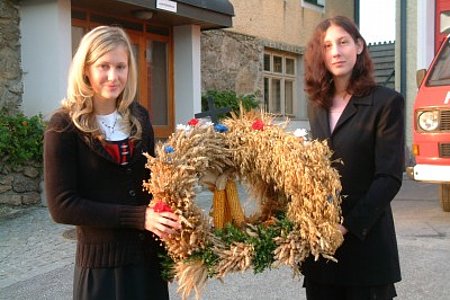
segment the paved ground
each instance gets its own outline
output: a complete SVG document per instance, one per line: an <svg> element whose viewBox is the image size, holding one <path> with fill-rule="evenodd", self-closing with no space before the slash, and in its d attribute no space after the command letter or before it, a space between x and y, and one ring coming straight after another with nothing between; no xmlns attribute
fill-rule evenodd
<svg viewBox="0 0 450 300"><path fill-rule="evenodd" d="M0 299L71 299L72 278L75 242L62 236L62 234L73 227L55 224L51 220L45 207L35 207L20 212L9 218L0 218ZM450 299L450 213L445 213L440 210L436 185L415 183L406 178L402 189L393 202L403 277L403 281L397 285L398 299L416 300L429 299L438 300ZM301 299L305 299L304 292L301 286L301 280L292 278L290 269L279 269L266 272L255 276L251 273L235 274L226 277L224 283L210 280L201 299ZM176 293L176 284L170 284L171 299L180 299ZM202 199L207 199L205 193ZM204 201L203 206L209 206Z"/></svg>

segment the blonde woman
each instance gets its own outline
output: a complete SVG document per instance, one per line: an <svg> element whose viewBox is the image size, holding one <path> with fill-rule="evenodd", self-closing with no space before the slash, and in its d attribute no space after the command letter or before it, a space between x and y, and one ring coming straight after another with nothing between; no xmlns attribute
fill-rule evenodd
<svg viewBox="0 0 450 300"><path fill-rule="evenodd" d="M117 27L100 26L87 33L83 38L73 59L69 74L67 96L59 110L52 116L45 134L44 153L45 181L49 211L56 222L77 225L77 245L73 293L73 299L168 299L167 283L161 278L158 253L163 250L155 239L174 232L180 226L176 215L170 212L158 213L149 208L150 195L142 190L142 182L151 174L144 166L146 161L143 152L154 155L154 140L153 131L147 111L135 101L137 79L136 65L128 37L124 31Z"/></svg>

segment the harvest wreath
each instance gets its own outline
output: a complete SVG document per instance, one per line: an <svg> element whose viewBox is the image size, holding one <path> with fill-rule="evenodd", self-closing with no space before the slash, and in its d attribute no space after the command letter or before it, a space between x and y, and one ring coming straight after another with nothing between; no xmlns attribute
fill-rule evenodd
<svg viewBox="0 0 450 300"><path fill-rule="evenodd" d="M273 117L264 113L250 112L222 120L221 124L203 124L196 119L191 120L188 125L179 125L173 135L166 141L157 145L155 158L148 155L146 167L152 170L152 177L144 183L144 188L153 194L155 210L170 209L181 217L182 229L164 239L167 256L164 264L167 277L177 279L180 295L186 299L193 290L198 295L208 278L222 279L229 272L244 271L253 267L255 273L284 264L291 267L295 274L299 274L299 266L310 254L317 258L321 256L333 260L333 255L344 239L336 225L341 222L340 197L339 193L341 188L338 172L331 166L331 152L326 143L314 140L309 141L305 138L286 131L286 124L275 124ZM236 206L234 178L242 180L260 209L251 216L243 216L240 206ZM196 187L200 182L206 184L214 193L214 221L195 204ZM223 226L223 218L230 220L231 210L234 214L233 223ZM231 205L223 206L223 190ZM218 216L221 211L225 216Z"/></svg>

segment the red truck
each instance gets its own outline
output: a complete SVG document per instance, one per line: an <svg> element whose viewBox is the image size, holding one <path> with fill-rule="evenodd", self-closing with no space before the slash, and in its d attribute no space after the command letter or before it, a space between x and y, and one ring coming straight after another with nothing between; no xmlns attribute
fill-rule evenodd
<svg viewBox="0 0 450 300"><path fill-rule="evenodd" d="M415 159L415 165L407 170L410 176L415 180L440 184L440 200L443 211L450 212L450 35L448 35L441 44L428 70L419 70L417 73L418 91L414 106L413 144L412 149Z"/></svg>

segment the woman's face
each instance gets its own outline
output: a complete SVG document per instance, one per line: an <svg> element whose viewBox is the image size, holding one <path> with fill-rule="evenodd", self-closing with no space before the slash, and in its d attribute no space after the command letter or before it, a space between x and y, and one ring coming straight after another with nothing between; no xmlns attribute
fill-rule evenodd
<svg viewBox="0 0 450 300"><path fill-rule="evenodd" d="M128 53L123 45L118 47L108 52L95 61L94 63L87 67L86 75L94 92L94 102L98 102L115 101L124 89L127 81L128 73Z"/></svg>
<svg viewBox="0 0 450 300"><path fill-rule="evenodd" d="M348 32L341 27L332 24L327 30L325 34L323 43L324 45L324 57L326 68L332 75L334 80L342 80L347 81L349 80L358 55L362 52L363 48L361 41L355 42Z"/></svg>

